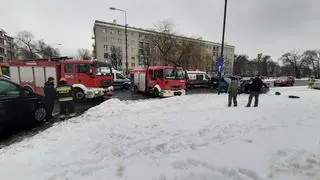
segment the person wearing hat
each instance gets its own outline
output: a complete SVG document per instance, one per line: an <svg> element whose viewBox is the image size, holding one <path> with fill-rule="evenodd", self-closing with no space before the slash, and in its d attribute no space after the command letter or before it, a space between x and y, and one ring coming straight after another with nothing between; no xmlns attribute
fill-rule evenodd
<svg viewBox="0 0 320 180"><path fill-rule="evenodd" d="M47 118L45 119L49 120L52 119L52 114L54 107L54 102L56 98L56 91L54 85L54 79L53 77L49 77L47 82L45 82L44 89L44 103L46 107L47 113Z"/></svg>
<svg viewBox="0 0 320 180"><path fill-rule="evenodd" d="M73 96L74 98L73 91L73 87L67 84L67 80L66 79L62 77L60 80L58 85L56 89L56 93L58 98L58 101L60 105L60 114L59 118L62 119L66 118L67 116L67 112L69 115L69 117L74 117L75 115L74 103Z"/></svg>

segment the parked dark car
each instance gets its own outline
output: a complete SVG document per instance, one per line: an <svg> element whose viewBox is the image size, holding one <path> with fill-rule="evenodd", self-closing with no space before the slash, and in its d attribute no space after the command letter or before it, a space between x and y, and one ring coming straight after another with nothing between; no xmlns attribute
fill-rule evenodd
<svg viewBox="0 0 320 180"><path fill-rule="evenodd" d="M242 80L241 83L239 93L244 93L249 94L250 92L250 85L252 80L248 79L250 80ZM270 90L268 86L268 88L265 88L264 85L261 89L261 93L266 93Z"/></svg>
<svg viewBox="0 0 320 180"><path fill-rule="evenodd" d="M0 131L1 127L5 127L9 125L26 125L37 122L41 122L45 121L46 117L46 109L43 102L43 97L28 90L8 80L4 79L0 79Z"/></svg>
<svg viewBox="0 0 320 180"><path fill-rule="evenodd" d="M219 79L221 78L214 76L212 76L210 80L210 87L214 88L212 89L217 89L219 85L219 81L220 83L221 92L227 92L227 91L229 84L224 78Z"/></svg>
<svg viewBox="0 0 320 180"><path fill-rule="evenodd" d="M114 79L113 85L116 90L123 89L128 89L126 90L130 89L131 85L131 79L124 76L120 73L118 71L114 70L113 72L114 76L113 81Z"/></svg>

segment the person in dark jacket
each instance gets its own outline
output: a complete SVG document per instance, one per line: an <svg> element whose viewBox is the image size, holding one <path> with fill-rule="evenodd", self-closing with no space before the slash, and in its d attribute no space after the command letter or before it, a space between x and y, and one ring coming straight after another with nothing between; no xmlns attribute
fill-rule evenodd
<svg viewBox="0 0 320 180"><path fill-rule="evenodd" d="M67 116L68 113L70 118L75 116L74 100L73 98L74 96L73 87L67 84L67 82L65 78L61 78L57 87L56 90L57 95L60 106L60 114L59 118L62 119L66 118Z"/></svg>
<svg viewBox="0 0 320 180"><path fill-rule="evenodd" d="M56 98L56 91L54 85L54 79L53 77L49 77L47 82L45 83L44 90L44 95L45 95L44 99L44 103L46 107L47 113L47 120L53 119L52 118L52 114L54 107L54 102Z"/></svg>
<svg viewBox="0 0 320 180"><path fill-rule="evenodd" d="M254 107L257 107L259 102L259 97L261 90L262 86L266 87L267 88L269 87L264 83L263 82L260 78L258 74L253 80L252 78L252 83L251 83L249 88L250 92L250 94L247 106L245 107L250 107L252 102L253 97L255 98L254 105Z"/></svg>

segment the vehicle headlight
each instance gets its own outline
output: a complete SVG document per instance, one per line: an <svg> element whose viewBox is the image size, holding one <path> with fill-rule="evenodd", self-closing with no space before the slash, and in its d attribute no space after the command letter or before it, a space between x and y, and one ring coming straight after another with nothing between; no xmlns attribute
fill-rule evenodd
<svg viewBox="0 0 320 180"><path fill-rule="evenodd" d="M95 94L99 94L99 91L95 91Z"/></svg>

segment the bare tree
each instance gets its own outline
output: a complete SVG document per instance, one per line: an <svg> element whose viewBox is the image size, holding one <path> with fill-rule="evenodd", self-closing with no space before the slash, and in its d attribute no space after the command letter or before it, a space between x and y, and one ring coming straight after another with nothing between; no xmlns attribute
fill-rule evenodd
<svg viewBox="0 0 320 180"><path fill-rule="evenodd" d="M17 33L17 36L12 44L12 48L17 51L17 54L18 58L23 59L29 59L46 58L50 58L60 56L59 50L54 48L47 44L42 40L35 41L32 33L28 31L22 31Z"/></svg>
<svg viewBox="0 0 320 180"><path fill-rule="evenodd" d="M60 56L59 50L54 48L49 45L46 44L43 40L39 40L36 45L37 51L37 53L40 57L45 58L51 58Z"/></svg>
<svg viewBox="0 0 320 180"><path fill-rule="evenodd" d="M78 50L78 58L85 60L86 59L90 59L92 57L90 51L87 49L81 48L79 49Z"/></svg>
<svg viewBox="0 0 320 180"><path fill-rule="evenodd" d="M191 68L194 69L201 69L205 70L207 68L205 67L206 61L205 56L203 56L204 52L202 47L200 43L194 40L178 36L176 36L173 30L174 25L171 21L165 20L154 26L156 27L152 30L156 32L156 33L149 35L146 41L150 42L151 54L153 60L155 60L161 64L165 64L178 65L182 66L187 69Z"/></svg>
<svg viewBox="0 0 320 180"><path fill-rule="evenodd" d="M113 67L114 68L118 70L121 70L122 66L122 52L121 47L111 46L111 54L110 56L111 60L111 64Z"/></svg>
<svg viewBox="0 0 320 180"><path fill-rule="evenodd" d="M19 57L23 58L24 59L35 59L39 57L37 54L36 42L34 41L34 37L32 33L28 31L20 31L22 32L18 32L16 39L17 40L16 43L18 47L18 53Z"/></svg>
<svg viewBox="0 0 320 180"><path fill-rule="evenodd" d="M267 76L274 76L272 77L280 76L280 66L277 62L273 61L267 61L267 70L268 68L267 72L268 70Z"/></svg>
<svg viewBox="0 0 320 180"><path fill-rule="evenodd" d="M288 52L282 55L280 59L283 63L285 65L290 65L293 70L294 74L296 77L297 78L301 78L301 69L306 63L306 59L302 58L302 56L300 53L296 51L291 51L293 52Z"/></svg>
<svg viewBox="0 0 320 180"><path fill-rule="evenodd" d="M234 62L233 66L234 74L238 75L242 75L246 74L247 68L249 61L249 57L246 55L235 55Z"/></svg>
<svg viewBox="0 0 320 180"><path fill-rule="evenodd" d="M174 26L173 23L167 20L164 20L155 25L155 28L151 30L158 32L149 36L149 40L152 44L152 46L156 48L159 53L160 57L159 61L165 61L162 63L167 64L172 60L174 46L176 43L177 45L176 40L173 36L174 36L173 29Z"/></svg>
<svg viewBox="0 0 320 180"><path fill-rule="evenodd" d="M268 71L269 67L268 66L270 61L272 61L271 56L267 55L263 55L261 59L261 65L260 63L261 69L260 67L261 71L260 74L264 76L269 76L269 72Z"/></svg>
<svg viewBox="0 0 320 180"><path fill-rule="evenodd" d="M304 52L302 56L303 60L307 63L306 64L311 66L312 68L312 72L315 77L318 78L320 74L319 68L320 66L320 53L318 51L314 50L308 50Z"/></svg>

